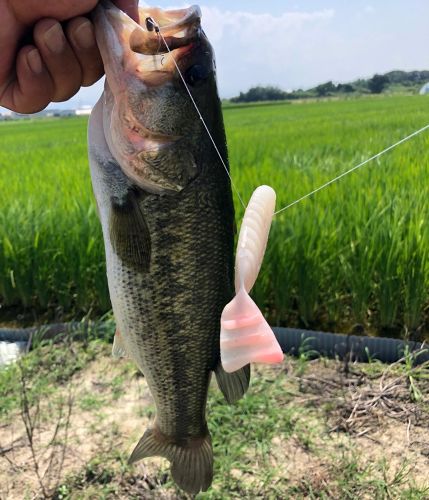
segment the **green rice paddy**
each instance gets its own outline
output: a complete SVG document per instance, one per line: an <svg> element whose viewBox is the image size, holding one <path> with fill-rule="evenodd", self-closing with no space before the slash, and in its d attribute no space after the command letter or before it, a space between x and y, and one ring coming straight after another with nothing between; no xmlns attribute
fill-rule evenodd
<svg viewBox="0 0 429 500"><path fill-rule="evenodd" d="M409 333L422 338L428 334L429 244L428 212L429 206L429 131L277 216L274 220L266 257L254 294L272 324L318 328L345 332L358 322L367 332L400 335ZM75 118L0 123L0 318L12 309L40 312L48 310L68 317L103 313L110 308L104 265L103 245L90 185L86 148L86 119ZM233 180L245 201L259 184L269 184L277 190L279 209L429 122L429 100L425 96L376 98L274 106L234 107L224 111ZM237 201L237 222L244 211Z"/></svg>

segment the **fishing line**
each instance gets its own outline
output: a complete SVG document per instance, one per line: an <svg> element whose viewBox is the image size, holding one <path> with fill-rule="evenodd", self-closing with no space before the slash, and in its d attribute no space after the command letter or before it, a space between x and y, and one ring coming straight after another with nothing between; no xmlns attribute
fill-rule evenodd
<svg viewBox="0 0 429 500"><path fill-rule="evenodd" d="M429 128L429 124L414 132L378 153L355 166L334 178L317 188L305 195L292 202L274 213L276 215L282 212L304 200L339 180L349 174L358 169L362 167L368 163L380 157L393 149L398 146L402 144L421 133Z"/></svg>
<svg viewBox="0 0 429 500"><path fill-rule="evenodd" d="M425 131L429 128L429 123L423 127L403 138L397 142L358 164L306 194L292 202L275 212L273 216L280 214L293 206L310 197L346 176L385 154L390 151ZM178 65L164 37L161 32L158 24L151 18L146 18L146 27L151 23L158 36L160 36L168 52L172 59L180 77L201 121L203 124L224 168L231 182L233 188L244 209L247 209L243 201L238 190L234 184L231 175L210 132L198 107L193 97Z"/></svg>
<svg viewBox="0 0 429 500"><path fill-rule="evenodd" d="M178 72L188 94L206 131L225 170L230 180L232 186L238 198L244 209L246 209L246 206L238 190L233 181L230 173L211 133L191 93L180 69L175 59L172 54L170 49L164 37L161 32L158 24L151 18L146 18L146 26L151 22L158 36L160 36Z"/></svg>

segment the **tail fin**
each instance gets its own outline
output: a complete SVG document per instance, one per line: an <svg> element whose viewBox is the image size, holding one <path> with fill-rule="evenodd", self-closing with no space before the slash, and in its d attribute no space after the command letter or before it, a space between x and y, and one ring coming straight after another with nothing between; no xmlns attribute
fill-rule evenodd
<svg viewBox="0 0 429 500"><path fill-rule="evenodd" d="M132 464L144 458L154 456L160 456L169 460L171 464L171 471L173 479L181 489L190 494L196 494L201 491L205 491L210 487L213 477L213 455L210 434L199 438L189 438L182 440L175 440L165 435L156 427L147 430L135 448L130 457L128 462Z"/></svg>
<svg viewBox="0 0 429 500"><path fill-rule="evenodd" d="M242 286L234 299L224 309L221 319L221 335L220 342L222 366L226 372L233 372L252 362L269 363L277 363L283 361L283 354L271 328L256 305Z"/></svg>

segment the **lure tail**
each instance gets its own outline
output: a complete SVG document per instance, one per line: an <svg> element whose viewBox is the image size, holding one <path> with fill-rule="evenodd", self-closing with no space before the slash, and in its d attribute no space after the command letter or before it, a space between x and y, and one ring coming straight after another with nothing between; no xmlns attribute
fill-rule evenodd
<svg viewBox="0 0 429 500"><path fill-rule="evenodd" d="M220 343L222 364L225 371L234 372L251 362L262 363L277 363L283 361L283 354L271 329L261 312L244 288L241 288L235 298L224 309L221 319L221 339Z"/></svg>
<svg viewBox="0 0 429 500"><path fill-rule="evenodd" d="M235 278L236 296L224 309L221 318L221 337L220 341L222 366L226 372L232 372L237 370L251 362L270 363L277 363L282 361L283 353L271 329L260 311L248 294L253 286L258 275L266 248L271 223L274 212L276 195L273 189L267 186L260 186L253 194L246 210L240 232L237 249L235 269Z"/></svg>

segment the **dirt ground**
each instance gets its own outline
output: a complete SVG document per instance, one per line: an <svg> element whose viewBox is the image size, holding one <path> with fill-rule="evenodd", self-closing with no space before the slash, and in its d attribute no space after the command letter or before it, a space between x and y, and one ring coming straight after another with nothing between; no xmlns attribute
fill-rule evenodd
<svg viewBox="0 0 429 500"><path fill-rule="evenodd" d="M342 487L338 485L341 477L346 483L348 475L363 488L347 498L373 498L373 480L401 488L401 481L423 491L429 487L429 417L428 379L419 380L422 398L417 402L409 397L408 376L392 368L392 374L377 366L373 374L370 368L323 360L301 362L288 358L281 367L264 367L254 370L253 379L271 383L276 380L283 392L274 393L272 405L278 405L278 418L280 422L293 408L290 432L274 433L260 463L253 466L263 469L278 492L288 491L288 498L317 498L317 491L323 491L327 498L335 498ZM147 459L130 470L126 465L126 458L155 415L153 402L145 380L128 361L116 361L106 354L91 362L71 378L69 382L39 403L36 417L30 423L24 418L22 409L14 411L0 421L0 500L34 498L188 498L171 487L168 477L168 463L160 458ZM246 483L246 491L263 492L257 498L262 498L266 479L238 464L230 469L231 478L239 484ZM207 498L227 498L226 485L219 485ZM253 450L244 448L242 454L251 464L254 459ZM30 447L28 425L33 428ZM214 447L215 460L223 461ZM241 498L253 498L247 494L241 492ZM393 498L388 492L385 498Z"/></svg>

